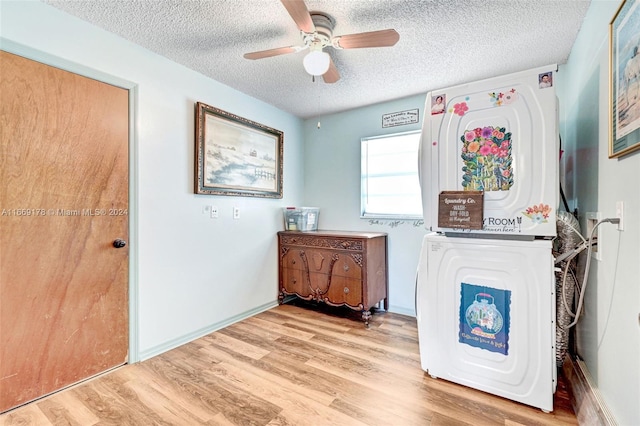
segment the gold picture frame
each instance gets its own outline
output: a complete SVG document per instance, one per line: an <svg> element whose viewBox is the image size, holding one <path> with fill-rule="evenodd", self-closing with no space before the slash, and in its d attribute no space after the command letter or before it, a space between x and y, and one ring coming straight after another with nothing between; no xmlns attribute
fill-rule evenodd
<svg viewBox="0 0 640 426"><path fill-rule="evenodd" d="M197 101L196 108L195 180L195 194L202 194L274 198L282 198L283 194L282 178L283 174L283 132Z"/></svg>
<svg viewBox="0 0 640 426"><path fill-rule="evenodd" d="M640 148L640 0L623 0L609 25L609 36L610 42L609 57L610 93L609 105L610 109L609 158L614 158L626 155Z"/></svg>

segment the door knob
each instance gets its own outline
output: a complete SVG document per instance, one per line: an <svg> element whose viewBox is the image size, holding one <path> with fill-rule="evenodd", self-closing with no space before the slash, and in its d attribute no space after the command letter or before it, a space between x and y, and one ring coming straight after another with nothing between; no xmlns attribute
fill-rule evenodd
<svg viewBox="0 0 640 426"><path fill-rule="evenodd" d="M117 239L113 241L113 246L116 248L120 248L125 247L127 243L123 240L121 239Z"/></svg>

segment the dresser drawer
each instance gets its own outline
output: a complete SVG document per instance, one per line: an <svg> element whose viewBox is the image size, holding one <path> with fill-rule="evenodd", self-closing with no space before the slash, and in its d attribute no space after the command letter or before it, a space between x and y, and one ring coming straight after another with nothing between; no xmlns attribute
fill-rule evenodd
<svg viewBox="0 0 640 426"><path fill-rule="evenodd" d="M283 268L280 272L281 276L281 290L289 294L295 294L301 297L308 297L311 293L310 289L305 278L305 272L300 269Z"/></svg>

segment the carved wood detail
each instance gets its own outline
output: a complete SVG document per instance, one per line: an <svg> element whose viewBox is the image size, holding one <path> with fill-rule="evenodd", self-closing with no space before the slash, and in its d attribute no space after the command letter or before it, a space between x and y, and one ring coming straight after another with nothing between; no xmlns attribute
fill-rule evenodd
<svg viewBox="0 0 640 426"><path fill-rule="evenodd" d="M363 240L344 239L340 239L325 237L316 237L299 234L295 236L290 235L282 236L282 244L295 245L311 247L321 247L345 250L354 251L363 251Z"/></svg>

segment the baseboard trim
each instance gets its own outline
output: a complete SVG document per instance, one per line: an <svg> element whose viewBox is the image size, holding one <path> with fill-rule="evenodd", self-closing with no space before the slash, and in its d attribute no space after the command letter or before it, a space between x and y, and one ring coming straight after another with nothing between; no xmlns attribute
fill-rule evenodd
<svg viewBox="0 0 640 426"><path fill-rule="evenodd" d="M406 308L400 306L390 305L389 308L389 312L400 314L416 318L416 314L415 310Z"/></svg>
<svg viewBox="0 0 640 426"><path fill-rule="evenodd" d="M602 398L590 375L583 361L574 359L570 356L566 356L563 363L563 372L567 380L571 397L571 402L579 424L589 425L616 426L616 422Z"/></svg>
<svg viewBox="0 0 640 426"><path fill-rule="evenodd" d="M139 353L139 360L142 361L148 359L192 341L211 333L226 327L232 324L250 317L279 305L276 301L270 302L224 320L171 340L164 343L145 350Z"/></svg>

